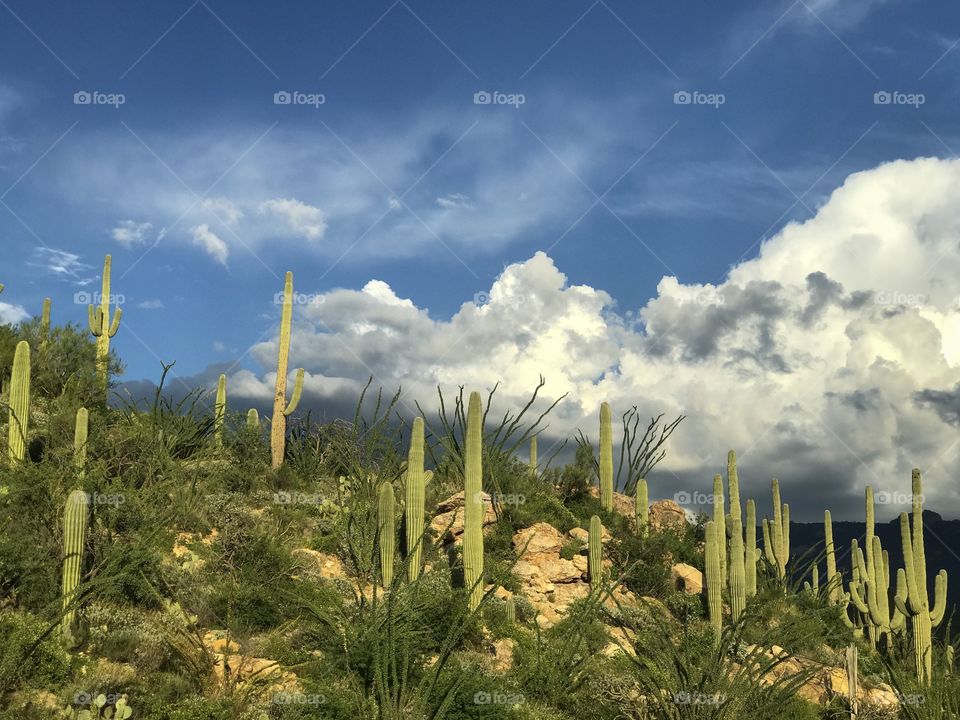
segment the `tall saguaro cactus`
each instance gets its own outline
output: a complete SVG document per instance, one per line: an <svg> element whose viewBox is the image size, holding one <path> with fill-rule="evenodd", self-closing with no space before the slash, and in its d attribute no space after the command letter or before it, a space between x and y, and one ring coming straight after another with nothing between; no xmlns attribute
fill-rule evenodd
<svg viewBox="0 0 960 720"><path fill-rule="evenodd" d="M824 510L824 517L825 549L827 576L826 574L827 588L827 597L829 604L834 605L839 601L841 590L840 584L837 580L837 570L836 557L832 525L832 518L830 510Z"/></svg>
<svg viewBox="0 0 960 720"><path fill-rule="evenodd" d="M425 487L432 477L432 472L424 470L424 422L420 416L414 419L409 448L406 471L405 502L406 550L408 554L407 566L408 578L411 583L417 580L421 572L424 526L425 502Z"/></svg>
<svg viewBox="0 0 960 720"><path fill-rule="evenodd" d="M722 632L722 594L723 580L720 568L720 558L723 553L719 536L719 529L715 521L708 521L705 528L705 574L707 599L709 619L714 631L716 642L719 643Z"/></svg>
<svg viewBox="0 0 960 720"><path fill-rule="evenodd" d="M471 612L475 611L479 606L483 596L483 539L482 528L485 511L482 484L482 448L483 418L481 398L479 392L472 392L469 399L467 421L465 457L465 493L463 555L465 585L469 593L469 608Z"/></svg>
<svg viewBox="0 0 960 720"><path fill-rule="evenodd" d="M764 518L763 525L765 551L768 562L773 566L780 581L784 580L786 576L786 567L789 560L790 548L790 516L788 504L781 504L779 481L775 477L772 482L773 508L773 519L770 523Z"/></svg>
<svg viewBox="0 0 960 720"><path fill-rule="evenodd" d="M713 495L713 520L717 529L717 538L720 550L719 552L720 566L721 586L725 586L727 582L728 570L727 565L725 503L722 478L720 474L714 476Z"/></svg>
<svg viewBox="0 0 960 720"><path fill-rule="evenodd" d="M64 554L61 598L63 611L61 630L65 643L69 646L75 645L76 608L74 604L81 577L84 558L85 542L89 511L89 496L83 490L74 490L68 497L65 508L64 527Z"/></svg>
<svg viewBox="0 0 960 720"><path fill-rule="evenodd" d="M748 499L746 506L745 549L745 587L747 598L757 595L757 565L759 557L756 539L756 509L754 500Z"/></svg>
<svg viewBox="0 0 960 720"><path fill-rule="evenodd" d="M89 422L89 414L87 409L81 407L76 413L74 444L74 466L79 480L83 480L85 476Z"/></svg>
<svg viewBox="0 0 960 720"><path fill-rule="evenodd" d="M602 544L602 526L599 516L593 515L590 520L588 538L588 571L591 588L592 591L597 592L602 588L603 578L603 574L602 561L603 557Z"/></svg>
<svg viewBox="0 0 960 720"><path fill-rule="evenodd" d="M635 515L638 532L641 537L647 537L649 533L649 496L647 480L642 478L638 480L635 498Z"/></svg>
<svg viewBox="0 0 960 720"><path fill-rule="evenodd" d="M25 341L20 341L16 347L11 378L9 402L8 455L11 462L17 464L25 459L26 443L29 427L31 369L31 354L29 344Z"/></svg>
<svg viewBox="0 0 960 720"><path fill-rule="evenodd" d="M395 497L391 482L385 482L380 486L379 495L378 514L380 559L382 584L384 588L388 588L392 585L394 566L396 529L395 524Z"/></svg>
<svg viewBox="0 0 960 720"><path fill-rule="evenodd" d="M730 507L730 515L731 519L742 520L741 511L736 454L732 449L728 451L727 462L727 482Z"/></svg>
<svg viewBox="0 0 960 720"><path fill-rule="evenodd" d="M611 410L609 404L605 402L601 404L600 417L600 427L599 490L601 507L607 511L613 511L613 460L612 437L612 423Z"/></svg>
<svg viewBox="0 0 960 720"><path fill-rule="evenodd" d="M93 304L88 305L88 322L90 331L97 339L96 366L98 379L105 395L109 384L109 368L110 340L117 334L122 316L122 310L118 306L111 322L111 275L112 259L110 255L106 255L102 277L102 284L100 306L95 308Z"/></svg>
<svg viewBox="0 0 960 720"><path fill-rule="evenodd" d="M215 443L218 448L222 448L223 444L223 430L227 404L227 379L225 374L219 375L215 405L215 425L214 429Z"/></svg>
<svg viewBox="0 0 960 720"><path fill-rule="evenodd" d="M298 368L292 397L288 405L286 397L287 379L292 320L293 300L293 272L286 272L281 319L273 417L272 421L271 436L272 466L275 470L280 468L284 462L287 418L295 411L301 397L304 378L304 370Z"/></svg>
<svg viewBox="0 0 960 720"><path fill-rule="evenodd" d="M41 327L40 325L41 336L44 342L49 338L51 323L51 304L52 302L50 297L46 297L43 301L41 319Z"/></svg>
<svg viewBox="0 0 960 720"><path fill-rule="evenodd" d="M924 543L922 479L919 469L912 469L912 525L906 513L900 513L901 540L903 547L907 593L907 602L895 597L895 603L902 614L909 616L914 647L917 677L922 682L930 683L932 671L932 630L942 622L946 611L947 574L945 570L940 570L935 581L934 603L932 609L929 601Z"/></svg>
<svg viewBox="0 0 960 720"><path fill-rule="evenodd" d="M745 611L747 599L745 569L745 558L741 519L731 516L730 523L730 556L728 568L731 615L732 623L737 623Z"/></svg>

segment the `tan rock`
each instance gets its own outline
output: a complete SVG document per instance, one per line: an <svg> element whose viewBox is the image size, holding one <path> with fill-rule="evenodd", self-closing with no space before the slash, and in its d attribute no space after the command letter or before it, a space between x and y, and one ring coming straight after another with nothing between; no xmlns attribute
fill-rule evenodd
<svg viewBox="0 0 960 720"><path fill-rule="evenodd" d="M539 522L530 527L519 530L513 537L512 542L514 550L518 553L520 558L527 558L531 556L546 555L559 555L563 544L563 537L559 531L550 524L543 522Z"/></svg>
<svg viewBox="0 0 960 720"><path fill-rule="evenodd" d="M456 545L461 544L464 527L464 492L462 491L449 497L438 505L437 511L430 524L430 529L439 542L446 544L452 542ZM493 508L490 494L483 492L482 497L485 512L483 522L484 527L496 523L496 514Z"/></svg>
<svg viewBox="0 0 960 720"><path fill-rule="evenodd" d="M502 638L493 642L493 659L492 672L497 673L504 673L508 671L512 668L513 664L514 640L511 638Z"/></svg>
<svg viewBox="0 0 960 720"><path fill-rule="evenodd" d="M650 507L649 515L650 523L653 529L660 530L670 527L683 527L687 522L686 514L682 507L674 501L665 499L654 502Z"/></svg>
<svg viewBox="0 0 960 720"><path fill-rule="evenodd" d="M672 566L671 571L671 582L676 589L692 595L700 594L703 589L703 573L696 568L688 564L683 563L679 563Z"/></svg>
<svg viewBox="0 0 960 720"><path fill-rule="evenodd" d="M865 702L873 706L888 707L893 707L900 704L901 698L893 688L889 685L881 683L877 687L867 690L863 693Z"/></svg>
<svg viewBox="0 0 960 720"><path fill-rule="evenodd" d="M338 579L348 577L343 564L337 556L306 548L299 548L292 551L291 555L298 561L298 566L305 571L326 580Z"/></svg>
<svg viewBox="0 0 960 720"><path fill-rule="evenodd" d="M585 545L589 543L589 531L583 528L575 527L568 532L568 534L571 538L580 542Z"/></svg>

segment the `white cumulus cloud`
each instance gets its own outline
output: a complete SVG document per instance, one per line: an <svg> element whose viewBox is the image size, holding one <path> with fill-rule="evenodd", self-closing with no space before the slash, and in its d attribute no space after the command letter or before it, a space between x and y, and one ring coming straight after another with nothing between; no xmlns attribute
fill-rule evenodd
<svg viewBox="0 0 960 720"><path fill-rule="evenodd" d="M258 213L280 219L287 231L310 240L316 240L322 238L326 230L327 226L323 212L320 208L314 207L296 199L271 199L261 204L258 209Z"/></svg>
<svg viewBox="0 0 960 720"><path fill-rule="evenodd" d="M211 230L205 223L192 228L193 243L204 250L210 257L221 264L226 265L229 254L229 249L226 243Z"/></svg>

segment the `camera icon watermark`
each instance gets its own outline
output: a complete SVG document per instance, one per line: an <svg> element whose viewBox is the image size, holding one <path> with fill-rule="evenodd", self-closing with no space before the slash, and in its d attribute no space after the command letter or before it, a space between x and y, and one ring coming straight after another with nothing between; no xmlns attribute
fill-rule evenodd
<svg viewBox="0 0 960 720"><path fill-rule="evenodd" d="M324 94L320 93L307 93L295 90L291 91L282 90L274 93L272 102L276 105L310 106L317 108L326 103L326 98Z"/></svg>
<svg viewBox="0 0 960 720"><path fill-rule="evenodd" d="M917 109L926 102L926 96L922 93L908 93L894 90L896 91L879 91L873 94L873 104L878 105L911 106Z"/></svg>
<svg viewBox="0 0 960 720"><path fill-rule="evenodd" d="M707 493L696 491L692 492L684 491L680 491L675 494L673 498L676 503L681 506L700 507L714 504L714 495L711 493Z"/></svg>
<svg viewBox="0 0 960 720"><path fill-rule="evenodd" d="M672 102L676 105L683 105L710 106L716 109L725 104L726 98L723 93L707 93L695 90L691 91L682 90L674 93Z"/></svg>
<svg viewBox="0 0 960 720"><path fill-rule="evenodd" d="M74 303L77 305L94 305L98 306L103 303L104 297L100 292L80 291L74 294ZM125 295L112 293L105 297L109 305L119 306L126 303Z"/></svg>
<svg viewBox="0 0 960 720"><path fill-rule="evenodd" d="M499 306L508 307L512 309L517 309L524 305L526 298L521 295L511 295L504 297L498 297L495 302ZM489 305L494 301L489 292L481 291L474 294L473 299L474 304L478 307L483 307Z"/></svg>
<svg viewBox="0 0 960 720"><path fill-rule="evenodd" d="M99 91L88 91L82 90L74 93L73 98L73 104L78 105L111 106L117 109L127 101L123 93L106 93Z"/></svg>
<svg viewBox="0 0 960 720"><path fill-rule="evenodd" d="M505 105L512 106L517 109L526 102L525 95L521 93L505 93L498 91L489 92L487 91L476 91L473 96L473 103L476 105Z"/></svg>
<svg viewBox="0 0 960 720"><path fill-rule="evenodd" d="M488 705L492 704L501 705L518 705L524 703L525 699L521 693L513 694L498 692L479 691L475 693L473 698L474 704L481 705Z"/></svg>

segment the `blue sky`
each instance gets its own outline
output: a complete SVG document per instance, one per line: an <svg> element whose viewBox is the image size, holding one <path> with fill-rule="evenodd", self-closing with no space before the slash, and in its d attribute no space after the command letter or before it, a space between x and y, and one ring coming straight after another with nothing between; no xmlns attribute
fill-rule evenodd
<svg viewBox="0 0 960 720"><path fill-rule="evenodd" d="M113 253L114 292L124 296L124 324L115 341L131 380L158 378L160 360L176 360L180 377L205 377L211 367L242 369L260 378L269 370L260 344L272 341L279 312L273 302L285 270L295 269L299 292L321 296L339 288L358 291L374 280L436 322L449 321L476 297L485 299L504 270L543 251L568 284L606 292L613 325L644 327L664 276L688 287L722 283L733 266L757 258L762 241L813 217L848 176L891 161L954 157L960 49L946 30L959 25L960 9L946 3L894 0L698 3L550 2L425 3L415 1L346 3L171 2L137 5L102 2L48 6L5 0L0 5L0 239L5 313L37 312L44 296L53 296L56 320L85 320L74 293L95 288L104 253ZM347 372L330 360L312 368L318 377L355 379L375 363ZM277 92L323 95L323 104L275 104ZM481 92L523 97L506 104L474 102ZM75 94L86 92L109 104L77 104Z"/></svg>

